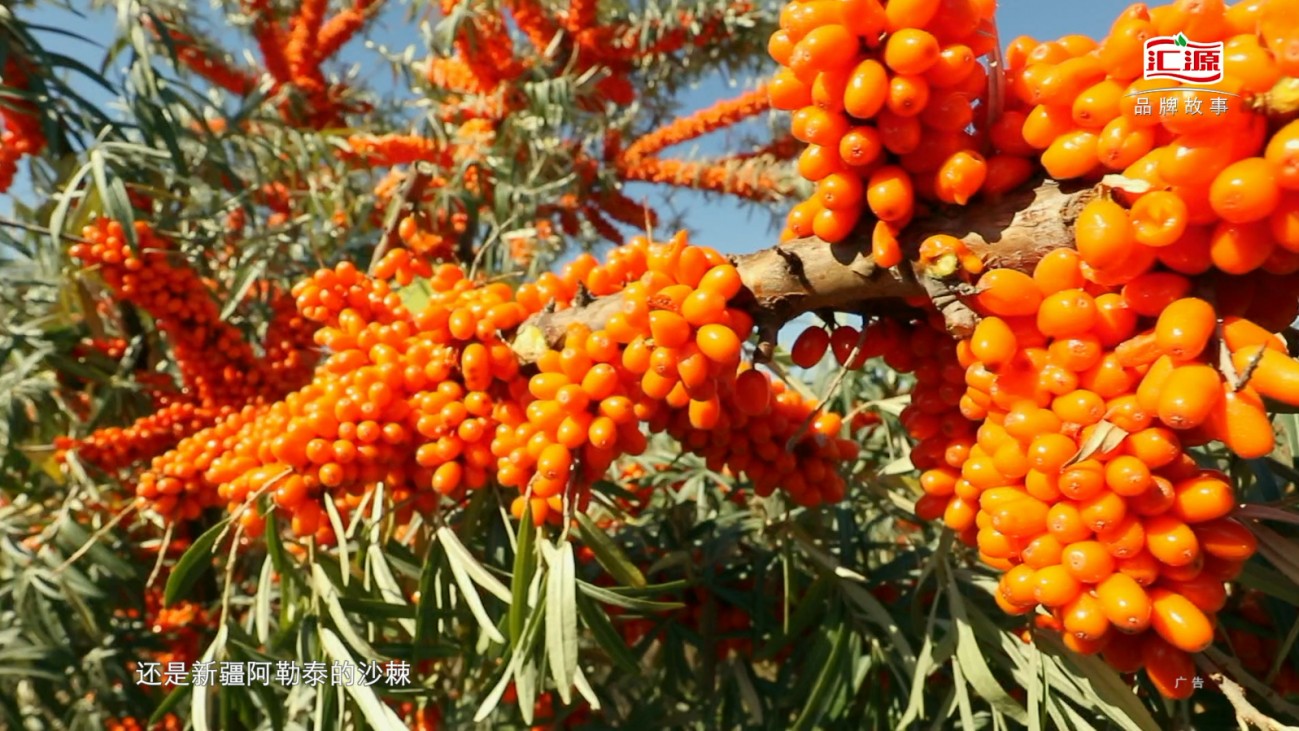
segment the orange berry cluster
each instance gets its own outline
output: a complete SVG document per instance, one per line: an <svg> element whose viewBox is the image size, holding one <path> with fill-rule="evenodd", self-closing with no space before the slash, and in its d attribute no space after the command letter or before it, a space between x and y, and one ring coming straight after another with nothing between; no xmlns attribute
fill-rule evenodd
<svg viewBox="0 0 1299 731"><path fill-rule="evenodd" d="M16 175L18 162L23 156L40 154L46 143L35 108L30 102L11 100L4 105L0 105L0 193L7 191ZM16 52L8 55L0 69L0 86L16 90L26 90L28 75L24 68L25 62Z"/></svg>
<svg viewBox="0 0 1299 731"><path fill-rule="evenodd" d="M71 246L70 255L84 265L96 267L99 275L122 299L138 306L153 316L159 329L169 340L185 387L203 406L245 402L261 391L262 376L252 349L238 330L221 319L220 312L205 283L192 268L172 265L173 246L166 238L156 235L145 222L135 222L138 249L132 251L120 223L102 218L83 229L82 236L89 241Z"/></svg>
<svg viewBox="0 0 1299 731"><path fill-rule="evenodd" d="M1205 301L1187 296L1192 282L1172 272L1136 278L1120 289L1089 283L1078 254L1062 249L1044 258L1033 275L994 269L981 278L977 307L987 315L957 350L968 384L960 410L981 423L974 439L951 446L923 477L927 498L917 509L932 518L939 512L993 566L1004 569L997 600L1010 613L1028 613L1041 604L1052 611L1072 649L1088 653L1102 651L1117 668L1132 671L1132 649L1161 693L1183 697L1191 692L1174 681L1194 665L1189 655L1208 647L1214 637L1214 614L1226 599L1223 581L1233 578L1254 551L1253 533L1230 517L1238 503L1230 476L1200 467L1185 450L1219 438L1248 458L1271 451L1274 432L1256 394L1224 384L1206 351L1218 321L1217 312ZM1139 642L1113 641L1119 633L1142 635Z"/></svg>
<svg viewBox="0 0 1299 731"><path fill-rule="evenodd" d="M1231 517L1237 502L1230 476L1199 467L1186 450L1216 441L1244 459L1267 455L1276 441L1262 398L1299 402L1299 368L1276 333L1288 326L1299 302L1299 122L1270 130L1268 93L1293 67L1299 24L1276 0L1237 4L1180 0L1166 7L1131 6L1101 43L1074 35L1045 43L1017 38L1006 53L1006 108L981 132L981 120L963 116L959 134L990 144L993 159L1015 160L1016 174L997 178L1022 183L1037 161L1053 179L1094 179L1118 171L1128 180L1087 201L1075 224L1076 249L1047 253L1030 274L1003 268L984 272L982 262L953 237L930 237L921 247L921 265L978 281L969 305L982 317L972 334L921 368L903 423L919 441L913 453L925 493L915 508L923 518L942 518L990 565L1005 570L996 599L1010 613L1025 614L1044 605L1072 648L1100 653L1125 672L1143 668L1164 695L1184 698L1192 689L1175 678L1194 674L1191 655L1211 643L1225 588L1256 547L1252 532ZM832 92L847 78L847 93L872 89L870 112L881 120L906 98L907 84L892 85L906 69L889 62L889 44L902 35L923 40L928 58L943 56L940 34L914 35L934 18L925 2L866 3L870 12L851 15L846 1L788 4L771 51L786 66L772 82L773 106L796 110L794 135L810 144L799 163L805 177L818 181L818 200L794 209L786 235L842 240L853 228L863 200L880 221L871 244L877 263L899 263L894 222L909 221L916 178L909 178L895 210L875 205L871 187L833 177L849 167L856 101ZM1146 38L1181 32L1197 42L1225 41L1225 80L1194 91L1153 91L1169 82L1141 80ZM848 342L855 333L803 332L793 350L796 363L816 363L837 338L839 361L852 367L883 351L866 336L855 360ZM878 120L866 169L878 176L888 144ZM990 171L960 199L944 195L943 175L927 178L939 199L960 205L994 178ZM938 140L924 158L965 154ZM926 11L890 26L888 12ZM1137 642L1110 642L1122 632L1139 636ZM882 59L858 56L882 45ZM854 27L874 18L865 35Z"/></svg>
<svg viewBox="0 0 1299 731"><path fill-rule="evenodd" d="M168 713L159 721L152 726L146 726L147 722L131 717L111 718L106 720L106 731L145 731L146 727L150 731L181 731L185 726L176 714Z"/></svg>
<svg viewBox="0 0 1299 731"><path fill-rule="evenodd" d="M703 454L711 468L745 474L762 496L781 486L798 502L813 504L842 497L844 483L832 466L841 459L856 457L856 444L838 438L840 422L834 415L821 415L790 452L784 447L813 416L814 406L757 370L742 368L741 346L753 329L749 315L728 305L743 287L738 271L713 249L689 246L681 234L669 243L646 248L642 239L623 247L610 266L633 259L631 271L619 266L618 278L643 274L622 288L621 309L610 316L602 330L572 327L561 350L546 351L537 362L540 372L529 380L528 424L520 429L513 442L497 437L510 451L497 476L501 483L533 494L533 515L539 520L561 504L543 505L559 497L572 482L580 494L621 454L640 454L646 446L638 421L647 423L651 432L667 432L685 448ZM582 278L598 291L612 287L606 268L595 267ZM517 517L526 507L521 496L514 509ZM583 470L572 479L576 464Z"/></svg>
<svg viewBox="0 0 1299 731"><path fill-rule="evenodd" d="M816 184L815 195L791 209L782 239L815 235L831 243L846 239L867 209L878 219L877 227L898 231L916 214L916 197L963 205L991 180L1005 189L1025 180L1031 167L1023 160L1008 164L1018 172L1008 176L1005 161L984 159L979 138L968 130L983 126L987 112L982 102L989 77L978 59L992 50L991 23L996 3L978 0L794 0L781 9L780 28L772 36L767 50L782 67L769 84L772 107L793 112L793 137L808 144L797 161L800 175ZM874 253L881 266L893 266L900 262L900 251L883 236Z"/></svg>
<svg viewBox="0 0 1299 731"><path fill-rule="evenodd" d="M184 389L174 396L159 386L155 394L156 411L125 427L110 427L96 431L83 440L61 439L58 446L61 451L76 449L81 457L107 471L115 471L171 448L183 437L204 428L247 403L278 396L302 383L315 363L309 349L312 325L294 311L292 299L283 294L271 294L271 316L262 357L258 357L238 330L223 319L204 282L192 268L171 264L172 246L168 240L155 234L148 225L137 221L135 228L139 249L130 249L121 224L102 218L82 230L86 242L71 246L70 255L88 266L95 266L101 278L123 299L149 313L168 340ZM157 380L156 374L138 374L139 380Z"/></svg>
<svg viewBox="0 0 1299 731"><path fill-rule="evenodd" d="M1217 440L1245 459L1270 453L1275 438L1258 389L1274 394L1299 369L1275 334L1245 318L1250 302L1239 302L1226 314L1191 294L1195 282L1175 272L1150 272L1130 278L1122 287L1099 284L1077 251L1061 249L1042 258L1032 275L994 268L980 278L974 305L985 316L955 350L967 384L959 403L960 412L978 426L974 435L915 453L925 494L916 509L925 518L941 517L992 566L1005 570L996 599L1009 613L1022 614L1047 606L1070 647L1085 654L1103 651L1107 660L1126 673L1142 667L1164 695L1183 698L1192 691L1175 681L1193 671L1191 655L1213 642L1216 612L1227 599L1223 582L1232 579L1256 548L1253 533L1230 517L1238 504L1230 476L1200 467L1185 450ZM1256 366L1248 385L1238 387L1215 368L1218 352L1209 347L1218 333L1243 375L1260 349L1272 355ZM1220 276L1206 280L1228 293L1235 282ZM1139 635L1139 642L1113 641L1119 633Z"/></svg>
<svg viewBox="0 0 1299 731"><path fill-rule="evenodd" d="M322 325L314 338L329 353L309 384L270 405L248 405L154 459L137 483L137 495L168 517L192 518L206 507L225 504L253 535L263 528L262 516L244 504L264 492L289 516L294 532L326 543L334 539L321 500L330 500L345 518L379 482L408 514L432 511L444 496L454 500L494 482L521 492L513 511L521 516L529 505L537 523L561 519L566 501L581 510L589 487L621 454L639 454L647 443L640 424L675 436L717 468L746 473L762 495L782 486L803 504L840 498L844 485L834 466L857 455L856 444L838 437L841 422L833 415L814 416L814 405L741 364L741 345L754 326L746 313L729 305L742 286L737 270L713 250L690 246L682 235L658 246L640 238L614 250L603 265L589 254L512 292L505 284L475 284L455 265L433 266L402 248L388 253L370 277L347 262L318 272L293 290L301 316ZM622 294L601 330L572 325L560 350L543 350L533 376L522 375L518 357L505 337L548 304L568 307L581 290L596 296ZM418 278L428 284L427 301L410 310L395 289Z"/></svg>
<svg viewBox="0 0 1299 731"><path fill-rule="evenodd" d="M1117 19L1108 36L1099 43L1073 35L1047 44L1020 37L1010 44L1006 59L1012 105L990 135L999 148L1020 154L1036 149L1047 173L1056 179L1095 178L1104 173L1120 173L1141 187L1125 186L1114 197L1091 202L1080 221L1077 245L1097 281L1120 283L1159 264L1190 276L1213 269L1240 276L1260 269L1283 274L1299 270L1299 124L1293 123L1270 135L1267 105L1254 102L1294 69L1285 49L1299 44L1299 26L1274 20L1283 3L1269 0L1226 7L1223 2L1180 1L1160 8L1134 5ZM1180 84L1142 78L1145 39L1180 32L1199 42L1225 42L1222 81L1185 91L1153 91Z"/></svg>
<svg viewBox="0 0 1299 731"><path fill-rule="evenodd" d="M895 370L915 372L916 386L900 420L918 442L912 452L924 493L915 507L920 518L942 520L989 565L1004 571L996 600L1010 614L1028 614L1043 605L1071 648L1103 656L1124 673L1143 668L1163 694L1183 698L1192 690L1175 678L1194 675L1192 654L1211 644L1228 582L1256 549L1251 530L1231 517L1238 503L1231 476L1199 466L1186 449L1218 441L1244 459L1265 456L1274 447L1274 434L1261 395L1294 402L1299 391L1299 363L1286 356L1285 342L1274 333L1296 315L1296 277L1211 275L1198 282L1223 296L1218 308L1190 295L1197 282L1171 271L1147 272L1118 287L1097 284L1076 250L1060 249L1043 256L1032 274L993 268L981 276L971 305L983 315L971 336L956 342L946 335L943 319L933 310L904 334L897 320L873 322L864 330L810 328L797 338L791 353L796 364L811 367L831 349L841 365L860 368L868 357L883 356ZM1243 382L1226 379L1211 363L1218 363L1217 337ZM1250 287L1283 293L1284 307L1271 298L1249 300ZM1137 642L1118 641L1122 634L1137 634Z"/></svg>

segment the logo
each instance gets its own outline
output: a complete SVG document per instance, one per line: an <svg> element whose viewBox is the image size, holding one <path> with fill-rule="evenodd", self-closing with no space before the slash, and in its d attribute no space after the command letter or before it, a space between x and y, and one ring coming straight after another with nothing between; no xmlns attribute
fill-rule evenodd
<svg viewBox="0 0 1299 731"><path fill-rule="evenodd" d="M1223 64L1224 42L1201 43L1188 40L1180 31L1176 36L1165 36L1149 38L1144 43L1144 79L1163 79L1192 84L1211 84L1221 81L1224 77Z"/></svg>

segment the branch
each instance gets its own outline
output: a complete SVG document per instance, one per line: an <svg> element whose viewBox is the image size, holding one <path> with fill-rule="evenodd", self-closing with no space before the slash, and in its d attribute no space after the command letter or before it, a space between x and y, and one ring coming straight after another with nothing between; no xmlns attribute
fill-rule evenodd
<svg viewBox="0 0 1299 731"><path fill-rule="evenodd" d="M1296 727L1286 725L1262 712L1247 699L1244 688L1230 678L1211 660L1203 656L1196 656L1197 665L1209 672L1209 678L1218 686L1233 708L1237 721L1243 727L1247 725L1266 731L1295 731Z"/></svg>
<svg viewBox="0 0 1299 731"><path fill-rule="evenodd" d="M896 307L901 299L946 295L950 301L942 303L951 329L958 333L974 325L974 313L953 295L955 280L937 280L925 274L917 262L919 245L930 235L944 233L960 238L990 268L1009 268L1027 272L1050 250L1073 246L1073 225L1082 207L1099 194L1100 186L1069 186L1047 180L979 206L936 210L908 225L900 240L909 261L884 271L876 267L869 255L870 225L860 225L854 238L835 245L814 237L793 240L778 246L731 258L746 285L736 302L752 315L760 333L774 333L783 324L804 313L816 311L859 312ZM533 361L544 347L560 345L570 325L580 322L598 330L621 305L621 294L602 297L587 305L534 315L520 328L514 346L523 361Z"/></svg>
<svg viewBox="0 0 1299 731"><path fill-rule="evenodd" d="M400 243L399 227L403 218L414 211L435 171L432 165L424 161L416 161L411 167L409 175L395 200L390 205L382 239L372 256L369 270L372 274L374 269L389 251Z"/></svg>

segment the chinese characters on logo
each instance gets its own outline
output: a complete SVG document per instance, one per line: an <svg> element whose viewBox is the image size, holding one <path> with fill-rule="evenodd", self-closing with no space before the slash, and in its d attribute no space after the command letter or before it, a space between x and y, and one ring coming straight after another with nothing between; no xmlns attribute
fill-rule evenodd
<svg viewBox="0 0 1299 731"><path fill-rule="evenodd" d="M1149 38L1144 43L1144 79L1164 79L1193 84L1210 84L1218 82L1224 78L1223 63L1224 42L1204 43L1189 41L1182 33L1177 35Z"/></svg>

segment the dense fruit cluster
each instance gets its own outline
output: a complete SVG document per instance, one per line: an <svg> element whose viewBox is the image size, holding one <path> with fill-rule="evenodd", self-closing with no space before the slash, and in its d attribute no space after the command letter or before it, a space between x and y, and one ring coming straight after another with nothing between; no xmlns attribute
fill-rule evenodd
<svg viewBox="0 0 1299 731"><path fill-rule="evenodd" d="M1089 205L1080 223L1077 244L1086 264L1099 271L1092 279L1119 284L1157 264L1191 276L1213 269L1238 276L1259 270L1285 274L1299 270L1299 123L1269 130L1269 116L1279 111L1266 94L1295 69L1292 47L1299 43L1299 26L1288 20L1288 3L1268 0L1225 7L1224 2L1181 1L1157 8L1135 5L1123 13L1100 44L1072 36L1041 44L1024 37L1011 43L1006 60L1012 104L992 136L997 146L1020 152L1039 151L1044 170L1055 179L1094 178L1106 173L1120 173L1138 184ZM1180 84L1142 78L1145 39L1182 32L1198 42L1224 42L1223 81L1185 91L1150 91Z"/></svg>
<svg viewBox="0 0 1299 731"><path fill-rule="evenodd" d="M263 284L261 291L268 296L271 313L260 357L236 327L223 319L206 283L191 267L172 264L174 250L170 242L141 221L134 224L138 247L130 247L120 223L102 218L82 231L87 242L71 246L71 257L93 268L118 297L148 313L166 338L182 383L179 393L154 383L155 411L124 427L105 427L80 440L61 439L57 445L62 452L76 449L80 457L104 470L115 471L161 453L185 437L248 404L273 399L298 386L309 374L315 359L310 350L313 325L294 311L292 298ZM157 374L146 373L140 380L159 381Z"/></svg>
<svg viewBox="0 0 1299 731"><path fill-rule="evenodd" d="M1085 202L1074 227L1077 250L1050 251L1030 273L984 266L954 237L929 237L920 248L920 270L928 270L945 257L958 262L935 275L959 274L976 286L967 303L981 318L970 336L954 344L930 343L903 423L918 442L912 454L925 493L915 508L922 518L942 518L986 563L1004 571L996 600L1013 615L1045 607L1073 650L1103 655L1125 673L1144 668L1162 694L1188 696L1193 654L1211 644L1228 582L1256 549L1252 531L1231 517L1238 503L1230 475L1200 466L1187 450L1217 442L1242 459L1266 456L1276 441L1263 399L1299 402L1299 366L1278 334L1295 318L1299 260L1299 122L1269 130L1269 92L1293 69L1299 27L1275 0L1237 5L1181 0L1162 8L1133 5L1100 44L1074 35L1046 43L1017 38L1006 53L1007 104L983 135L967 115L956 130L977 151L940 148L913 154L950 161L987 152L1019 160L1018 184L1038 163L1052 179L1094 179L1118 171L1130 180ZM786 6L771 52L786 66L772 83L774 106L795 110L795 136L809 143L799 170L818 183L818 199L794 209L786 235L841 240L854 228L863 203L885 224L911 218L913 192L927 188L944 202L962 204L993 177L985 168L958 197L942 174L907 178L924 167L891 161L882 121L915 101L923 124L929 88L904 74L947 73L940 61L962 39L935 32L939 3L872 2L800 2ZM1225 80L1193 91L1150 91L1169 83L1141 80L1145 39L1183 31L1195 41L1226 42ZM813 365L838 337L838 362L853 367L886 350L871 345L871 325L855 360L847 343L856 333L808 329L794 345L795 363ZM900 205L888 210L870 178L884 171L902 180ZM873 255L886 267L901 262L893 233L876 228ZM850 165L859 138L873 140L861 169ZM945 329L935 312L926 322L932 335ZM878 118L868 133L852 125ZM906 8L907 23L889 21ZM1126 632L1137 641L1110 641ZM860 55L881 48L879 59Z"/></svg>
<svg viewBox="0 0 1299 731"><path fill-rule="evenodd" d="M17 163L23 156L40 154L46 144L40 121L37 116L35 106L30 102L11 98L6 104L0 106L0 193L7 191L12 183L17 171ZM7 55L0 69L0 86L19 92L26 92L28 75L24 69L25 62L17 52Z"/></svg>
<svg viewBox="0 0 1299 731"><path fill-rule="evenodd" d="M106 731L149 731L181 731L185 725L175 713L167 713L160 721L149 727L146 722L132 717L112 718L105 720Z"/></svg>
<svg viewBox="0 0 1299 731"><path fill-rule="evenodd" d="M814 405L772 381L764 372L742 368L741 346L754 328L748 314L727 305L743 288L737 270L712 249L689 246L681 234L668 244L645 249L642 240L620 250L632 271L645 273L622 289L621 310L612 314L601 331L578 326L569 331L563 350L545 352L538 360L539 373L530 379L529 427L518 436L498 479L505 485L527 486L538 499L559 495L569 482L571 464L579 463L584 472L574 483L582 487L603 473L618 454L639 454L646 444L638 422L646 422L651 432L666 431L685 448L705 456L710 468L748 475L759 495L768 495L779 485L801 504L841 499L844 483L832 466L839 460L856 456L856 443L838 438L841 424L835 415L816 416ZM597 267L585 279L593 285L604 285ZM582 447L580 460L571 452Z"/></svg>
<svg viewBox="0 0 1299 731"><path fill-rule="evenodd" d="M787 3L767 49L782 68L769 84L773 108L793 111L793 136L808 144L797 161L800 174L817 185L815 195L792 209L782 238L815 235L831 243L845 239L868 209L881 231L874 253L881 266L894 266L902 254L883 231L900 231L917 212L917 198L962 205L990 183L1003 192L1026 179L1031 167L1026 162L984 158L980 138L969 130L986 126L988 75L978 59L994 50L995 35L989 33L996 3L979 0L812 0Z"/></svg>
<svg viewBox="0 0 1299 731"><path fill-rule="evenodd" d="M253 535L261 531L264 518L244 504L265 492L290 518L294 532L327 543L334 539L322 500L329 500L344 519L379 482L408 513L432 511L443 496L456 500L493 482L519 490L513 512L521 517L529 505L535 521L559 520L567 504L581 510L589 487L620 455L641 453L648 430L667 432L706 458L712 468L747 474L761 495L782 487L802 504L841 499L844 485L834 465L857 455L857 444L839 437L840 420L742 363L741 346L754 327L746 313L728 305L743 287L737 272L722 256L678 237L662 245L638 239L613 251L602 265L590 254L513 292L504 284L475 284L455 265L433 266L403 248L390 252L368 276L347 263L320 271L293 290L300 316L320 324L315 341L329 353L308 385L271 404L245 406L154 459L137 483L137 494L163 515L190 518L206 507L227 504ZM525 375L506 335L547 306L570 306L580 289L593 296L621 294L603 329L569 325L560 350L540 350L535 375ZM418 279L427 285L427 298L412 310L400 289Z"/></svg>

